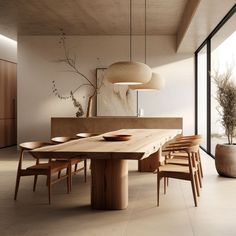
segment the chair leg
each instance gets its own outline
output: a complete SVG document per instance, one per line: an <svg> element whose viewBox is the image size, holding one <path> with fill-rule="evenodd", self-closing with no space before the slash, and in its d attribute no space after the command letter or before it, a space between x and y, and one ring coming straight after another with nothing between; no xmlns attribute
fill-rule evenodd
<svg viewBox="0 0 236 236"><path fill-rule="evenodd" d="M198 150L197 156L200 168L199 167L200 170L201 176L203 179L203 172L201 160L200 153Z"/></svg>
<svg viewBox="0 0 236 236"><path fill-rule="evenodd" d="M158 171L157 174L157 205L159 208L159 201L160 187L160 177Z"/></svg>
<svg viewBox="0 0 236 236"><path fill-rule="evenodd" d="M194 175L194 179L197 193L198 198L200 195L199 181L198 179L197 172L195 172Z"/></svg>
<svg viewBox="0 0 236 236"><path fill-rule="evenodd" d="M34 181L33 192L35 192L37 183L38 175L35 175L34 177Z"/></svg>
<svg viewBox="0 0 236 236"><path fill-rule="evenodd" d="M199 163L201 176L203 179L203 172L201 160L199 158Z"/></svg>
<svg viewBox="0 0 236 236"><path fill-rule="evenodd" d="M60 179L61 175L61 171L59 171L58 174L58 179Z"/></svg>
<svg viewBox="0 0 236 236"><path fill-rule="evenodd" d="M167 184L167 177L164 177L164 194L166 194Z"/></svg>
<svg viewBox="0 0 236 236"><path fill-rule="evenodd" d="M87 161L85 158L84 163L84 182L88 181L87 180Z"/></svg>
<svg viewBox="0 0 236 236"><path fill-rule="evenodd" d="M194 177L192 176L191 180L191 184L192 190L194 201L195 207L197 207L197 199L195 185L194 181Z"/></svg>
<svg viewBox="0 0 236 236"><path fill-rule="evenodd" d="M78 164L76 162L74 169L75 174L76 173L77 167Z"/></svg>
<svg viewBox="0 0 236 236"><path fill-rule="evenodd" d="M70 163L67 169L67 193L69 194L72 190L72 174L71 165Z"/></svg>
<svg viewBox="0 0 236 236"><path fill-rule="evenodd" d="M18 173L16 179L15 191L14 200L17 200L17 196L20 182L20 177L21 177Z"/></svg>
<svg viewBox="0 0 236 236"><path fill-rule="evenodd" d="M71 185L69 175L67 177L67 194L69 194L71 190L71 186L69 185Z"/></svg>
<svg viewBox="0 0 236 236"><path fill-rule="evenodd" d="M51 204L51 171L49 171L47 178L48 192L48 196L49 204Z"/></svg>
<svg viewBox="0 0 236 236"><path fill-rule="evenodd" d="M202 179L200 170L200 166L198 163L198 167L197 174L199 182L200 188L202 188L202 182L201 177Z"/></svg>

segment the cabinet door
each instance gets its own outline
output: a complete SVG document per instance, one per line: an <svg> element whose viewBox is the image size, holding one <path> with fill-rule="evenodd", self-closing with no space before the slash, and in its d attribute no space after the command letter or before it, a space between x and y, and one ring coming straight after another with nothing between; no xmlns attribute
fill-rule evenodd
<svg viewBox="0 0 236 236"><path fill-rule="evenodd" d="M16 64L14 63L9 62L1 60L0 61L0 147L10 146L16 144Z"/></svg>
<svg viewBox="0 0 236 236"><path fill-rule="evenodd" d="M16 117L16 64L14 63L9 62L0 60L0 119L15 119Z"/></svg>
<svg viewBox="0 0 236 236"><path fill-rule="evenodd" d="M8 146L15 145L16 143L16 119L0 119L0 148Z"/></svg>

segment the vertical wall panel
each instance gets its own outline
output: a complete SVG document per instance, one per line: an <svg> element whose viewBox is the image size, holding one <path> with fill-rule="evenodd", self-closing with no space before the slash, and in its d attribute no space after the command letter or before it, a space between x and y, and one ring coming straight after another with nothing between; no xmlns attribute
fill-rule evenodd
<svg viewBox="0 0 236 236"><path fill-rule="evenodd" d="M3 147L12 145L16 144L16 65L15 63L7 62L9 61L0 60L0 147Z"/></svg>

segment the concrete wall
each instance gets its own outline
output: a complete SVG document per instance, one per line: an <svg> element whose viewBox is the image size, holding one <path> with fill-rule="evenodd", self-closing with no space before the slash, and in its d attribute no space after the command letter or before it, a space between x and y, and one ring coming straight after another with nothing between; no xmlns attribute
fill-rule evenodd
<svg viewBox="0 0 236 236"><path fill-rule="evenodd" d="M17 42L6 37L0 34L0 59L9 61L17 63Z"/></svg>
<svg viewBox="0 0 236 236"><path fill-rule="evenodd" d="M52 81L55 80L60 92L64 95L68 95L70 91L81 83L81 78L69 72L67 67L61 63L56 62L57 59L63 58L63 51L61 46L58 42L59 38L55 36L19 36L18 42L18 142L33 140L47 140L50 136L50 117L66 117L75 116L76 111L72 104L71 100L59 100L52 92ZM165 78L166 86L164 90L153 92L139 92L138 98L139 102L139 107L143 108L145 116L183 117L184 133L189 134L193 132L194 128L194 68L192 55L180 54L175 54L175 42L176 38L173 36L149 36L147 39L147 63L155 71ZM122 60L129 60L129 37L125 36L72 36L67 38L67 42L71 52L78 55L79 63L82 72L95 82L95 68L108 67L111 63ZM136 61L144 61L144 39L140 36L133 37L133 59ZM77 96L84 106L87 99L86 95L89 91L85 86Z"/></svg>

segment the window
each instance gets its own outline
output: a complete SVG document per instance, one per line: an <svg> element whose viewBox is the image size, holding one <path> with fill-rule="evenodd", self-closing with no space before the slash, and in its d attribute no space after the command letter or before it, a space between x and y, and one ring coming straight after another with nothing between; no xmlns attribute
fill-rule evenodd
<svg viewBox="0 0 236 236"><path fill-rule="evenodd" d="M227 139L224 133L224 129L221 124L220 120L220 116L218 112L219 107L216 98L216 86L213 78L211 78L209 71L213 74L217 72L224 72L227 68L231 67L236 81L236 16L236 3L233 8L229 12L203 43L195 53L195 61L196 89L196 118L195 122L196 128L196 134L203 134L203 140L202 147L210 155L214 156L215 152L215 147L217 143L225 143Z"/></svg>

